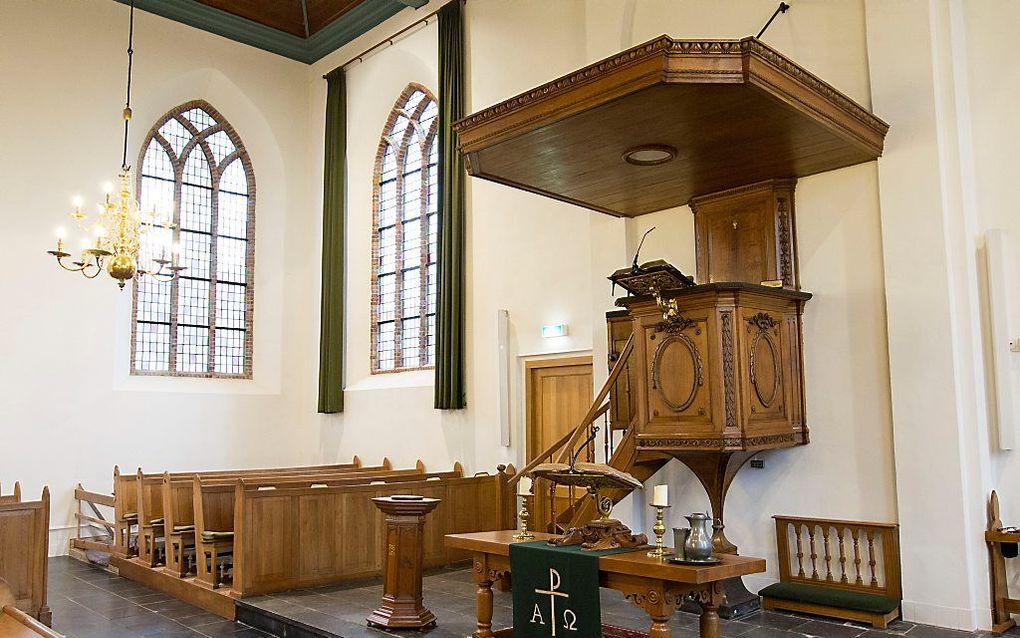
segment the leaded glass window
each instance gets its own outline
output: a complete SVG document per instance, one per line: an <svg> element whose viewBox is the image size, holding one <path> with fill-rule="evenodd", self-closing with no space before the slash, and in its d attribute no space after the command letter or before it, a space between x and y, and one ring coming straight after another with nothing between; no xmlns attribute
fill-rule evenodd
<svg viewBox="0 0 1020 638"><path fill-rule="evenodd" d="M372 265L372 372L377 373L424 368L434 366L438 223L437 126L438 106L435 97L423 86L412 84L403 91L390 114L381 139L376 160Z"/></svg>
<svg viewBox="0 0 1020 638"><path fill-rule="evenodd" d="M168 257L155 247L173 244L185 271L170 283L144 278L135 279L131 373L176 376L251 378L252 371L252 346L255 184L250 160L235 130L208 103L197 101L179 106L162 117L148 134L142 146L137 171L140 210L173 211L173 229L156 228L148 234L154 242L141 246L139 258L142 269L158 270L153 260Z"/></svg>

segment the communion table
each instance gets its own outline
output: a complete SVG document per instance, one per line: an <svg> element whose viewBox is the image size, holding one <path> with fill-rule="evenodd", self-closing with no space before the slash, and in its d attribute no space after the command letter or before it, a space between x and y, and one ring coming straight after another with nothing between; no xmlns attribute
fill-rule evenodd
<svg viewBox="0 0 1020 638"><path fill-rule="evenodd" d="M644 609L651 617L650 638L670 638L671 630L668 623L676 608L689 596L701 602L700 638L719 638L719 619L718 608L723 595L722 580L765 571L766 561L761 558L722 554L720 564L709 566L691 566L670 564L662 559L647 556L647 551L640 550L629 552L598 556L599 586L619 591L635 605ZM515 530L445 535L447 547L465 550L472 553L474 578L478 586L476 605L478 626L472 638L499 638L512 635L508 630L492 631L493 599L492 584L510 574L509 550ZM535 532L533 540L547 540L556 536Z"/></svg>

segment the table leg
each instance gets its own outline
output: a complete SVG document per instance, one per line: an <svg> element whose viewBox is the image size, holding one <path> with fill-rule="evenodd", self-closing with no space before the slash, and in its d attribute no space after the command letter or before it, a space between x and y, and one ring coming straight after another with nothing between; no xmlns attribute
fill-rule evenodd
<svg viewBox="0 0 1020 638"><path fill-rule="evenodd" d="M671 613L669 614L653 614L651 626L649 632L649 638L671 638L671 629L668 623L672 615Z"/></svg>
<svg viewBox="0 0 1020 638"><path fill-rule="evenodd" d="M703 607L700 619L700 638L719 638L720 624L720 619L718 611L718 604L714 601L707 603L703 603Z"/></svg>
<svg viewBox="0 0 1020 638"><path fill-rule="evenodd" d="M477 581L478 587L476 598L476 606L477 626L476 630L473 634L473 638L493 638L492 628L493 606L493 594L492 589L493 581L482 578Z"/></svg>

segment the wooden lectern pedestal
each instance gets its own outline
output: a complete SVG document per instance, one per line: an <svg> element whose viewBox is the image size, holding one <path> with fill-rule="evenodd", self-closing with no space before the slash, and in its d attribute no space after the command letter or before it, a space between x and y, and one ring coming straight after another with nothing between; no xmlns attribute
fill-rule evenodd
<svg viewBox="0 0 1020 638"><path fill-rule="evenodd" d="M422 588L423 562L423 529L426 515L440 503L440 499L396 495L388 497L378 497L371 499L380 510L386 514L387 529L384 592L382 604L367 617L368 625L385 628L424 629L436 625L436 616L423 605Z"/></svg>

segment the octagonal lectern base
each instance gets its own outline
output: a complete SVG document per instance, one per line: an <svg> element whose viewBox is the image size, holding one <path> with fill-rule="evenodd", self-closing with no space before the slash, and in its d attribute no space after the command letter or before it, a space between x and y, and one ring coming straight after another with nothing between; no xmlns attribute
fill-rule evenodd
<svg viewBox="0 0 1020 638"><path fill-rule="evenodd" d="M422 588L423 556L423 528L427 514L436 508L440 499L395 495L388 497L378 497L371 499L386 516L387 529L384 592L382 604L367 617L367 623L371 626L393 629L428 629L436 624L436 616L423 605Z"/></svg>

